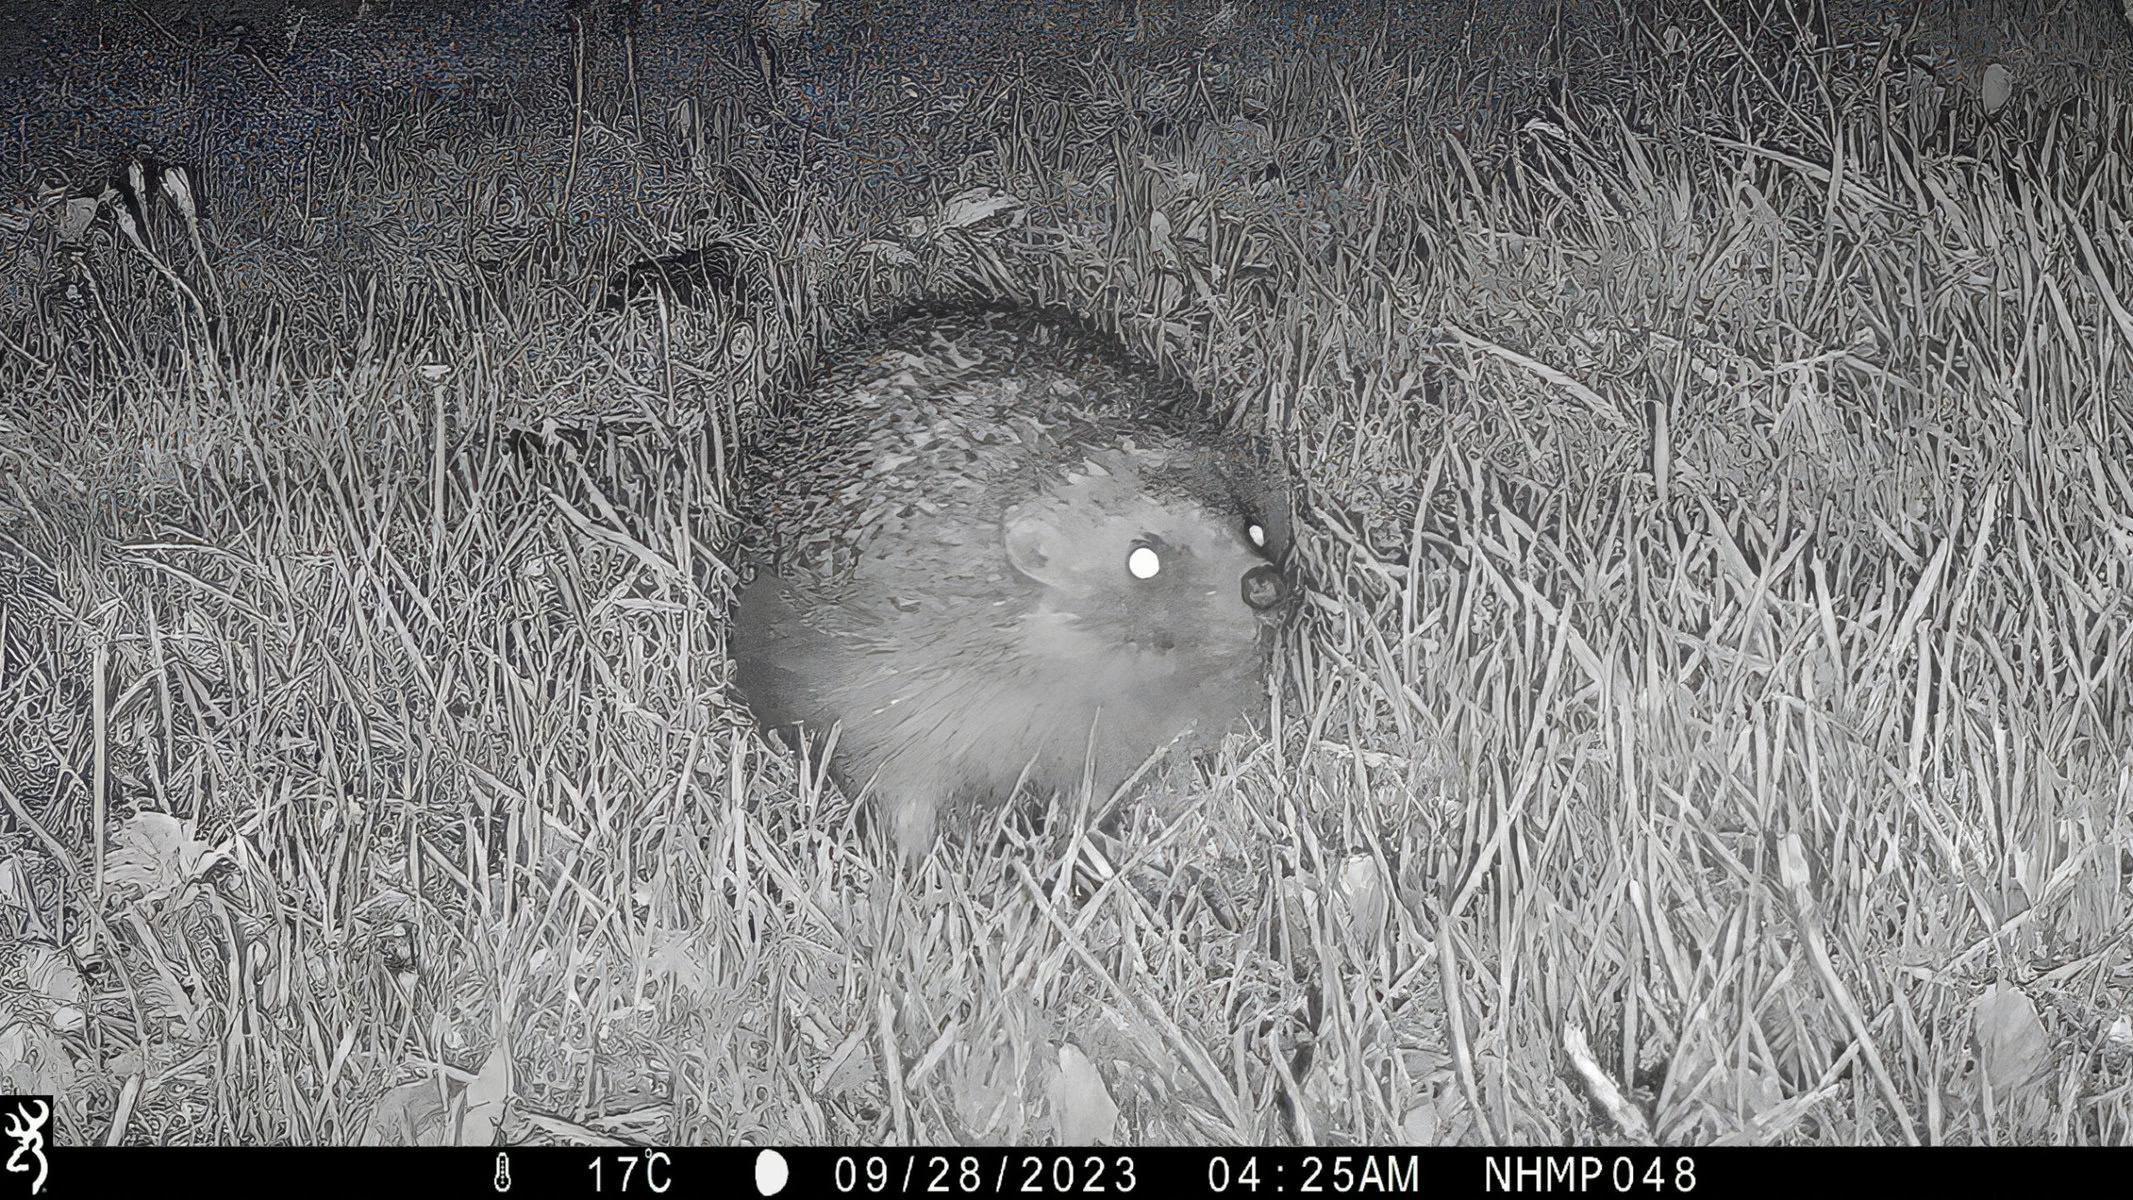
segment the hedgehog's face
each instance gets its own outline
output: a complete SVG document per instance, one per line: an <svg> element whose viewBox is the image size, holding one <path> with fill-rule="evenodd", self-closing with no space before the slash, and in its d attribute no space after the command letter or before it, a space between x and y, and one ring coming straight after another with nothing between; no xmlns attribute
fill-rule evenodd
<svg viewBox="0 0 2133 1200"><path fill-rule="evenodd" d="M1273 557L1279 528L1236 502L1217 503L1174 493L1156 493L1131 476L1081 476L1006 514L1004 534L1007 557L1018 573L1045 589L1044 609L1071 618L1081 632L1098 636L1109 646L1161 657L1180 656L1209 671L1223 670L1260 651L1266 631L1286 613L1290 590Z"/></svg>

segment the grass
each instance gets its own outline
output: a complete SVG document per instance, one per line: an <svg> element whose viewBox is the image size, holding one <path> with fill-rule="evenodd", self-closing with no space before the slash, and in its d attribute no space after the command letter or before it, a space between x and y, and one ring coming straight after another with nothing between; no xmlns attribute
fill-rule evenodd
<svg viewBox="0 0 2133 1200"><path fill-rule="evenodd" d="M224 206L196 245L167 197L134 243L108 204L74 245L46 203L5 251L48 264L40 304L13 307L0 372L0 942L0 1090L56 1093L67 1142L912 1142L1743 1143L2124 1144L2133 1140L2132 761L2133 404L2128 392L2133 112L2106 73L2048 92L2033 74L1987 115L1975 65L1894 40L1817 42L1695 8L1624 37L1600 89L1494 76L1489 61L1279 42L1142 4L1129 17L1200 50L1074 69L904 77L861 56L842 85L807 69L837 29L826 12L716 101L653 101L660 45L593 26L555 97L406 94L376 103L277 187L210 161ZM1301 479L1297 564L1309 603L1281 658L1270 735L1158 774L1105 828L1069 799L1042 825L965 830L912 872L856 832L849 802L756 732L725 691L730 475L758 413L824 336L922 291L1071 303L1271 434ZM707 307L589 315L608 272L649 251L713 241L733 248L741 283ZM905 160L875 149L882 128L915 130Z"/></svg>

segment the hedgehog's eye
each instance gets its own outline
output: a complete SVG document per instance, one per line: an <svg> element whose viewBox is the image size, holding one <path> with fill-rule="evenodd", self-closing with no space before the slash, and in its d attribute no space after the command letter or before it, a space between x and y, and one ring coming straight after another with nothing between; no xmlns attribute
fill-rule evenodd
<svg viewBox="0 0 2133 1200"><path fill-rule="evenodd" d="M1153 578L1159 573L1162 563L1160 554L1153 546L1143 542L1135 545L1128 555L1127 566L1129 573L1136 579L1145 580Z"/></svg>
<svg viewBox="0 0 2133 1200"><path fill-rule="evenodd" d="M1267 535L1264 526L1256 521L1247 521L1245 531L1249 539L1256 548L1265 549L1267 545Z"/></svg>

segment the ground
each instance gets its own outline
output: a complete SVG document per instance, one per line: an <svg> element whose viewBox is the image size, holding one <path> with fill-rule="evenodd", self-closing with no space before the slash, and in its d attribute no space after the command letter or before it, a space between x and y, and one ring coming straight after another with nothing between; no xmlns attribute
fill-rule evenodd
<svg viewBox="0 0 2133 1200"><path fill-rule="evenodd" d="M936 7L823 3L764 6L79 5L0 12L0 114L10 132L0 244L0 1092L52 1095L68 1143L739 1143L2122 1144L2133 1138L2128 660L2133 660L2133 346L2127 32L2108 3L1800 6L1121 4ZM1294 572L1308 593L1276 669L1268 729L1109 799L1035 798L906 867L731 699L725 639L736 459L827 341L915 296L1064 303L1104 325L1279 452L1300 484ZM657 287L652 261L690 265L687 291Z"/></svg>

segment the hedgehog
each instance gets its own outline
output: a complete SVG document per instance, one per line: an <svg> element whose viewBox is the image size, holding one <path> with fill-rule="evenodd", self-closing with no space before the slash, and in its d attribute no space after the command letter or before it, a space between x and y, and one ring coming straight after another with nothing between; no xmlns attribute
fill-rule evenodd
<svg viewBox="0 0 2133 1200"><path fill-rule="evenodd" d="M921 859L934 845L939 814L953 805L1006 801L1025 779L1036 792L1112 794L1156 750L1183 738L1203 746L1266 705L1267 658L1293 592L1282 570L1289 504L1279 470L1245 438L1228 433L1197 393L1130 356L1115 339L1058 310L939 306L916 309L825 359L804 395L764 426L744 459L740 502L743 578L730 627L736 689L766 729L816 738L836 730L829 769L846 794L868 801L906 859Z"/></svg>

